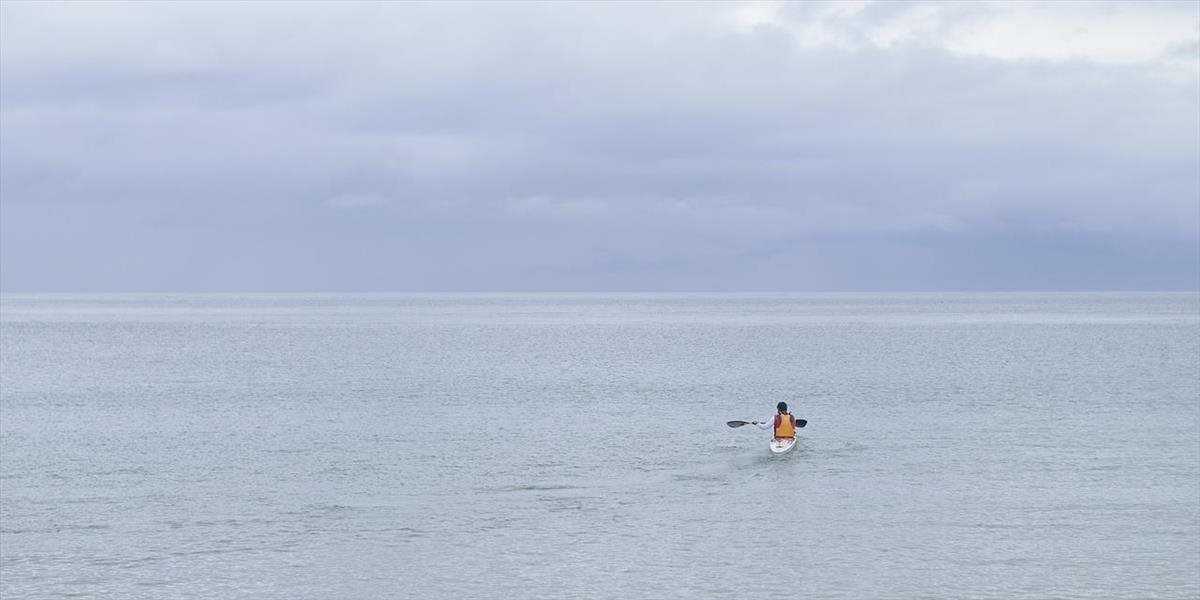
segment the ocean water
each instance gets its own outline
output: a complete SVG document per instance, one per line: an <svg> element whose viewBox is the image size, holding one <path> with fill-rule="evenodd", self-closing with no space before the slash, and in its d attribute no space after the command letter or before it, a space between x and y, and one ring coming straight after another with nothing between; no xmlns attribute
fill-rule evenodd
<svg viewBox="0 0 1200 600"><path fill-rule="evenodd" d="M0 598L753 598L1200 598L1200 294L574 295L7 295L0 298ZM725 427L727 419L767 419L780 399L809 421L793 454L771 457L766 431Z"/></svg>

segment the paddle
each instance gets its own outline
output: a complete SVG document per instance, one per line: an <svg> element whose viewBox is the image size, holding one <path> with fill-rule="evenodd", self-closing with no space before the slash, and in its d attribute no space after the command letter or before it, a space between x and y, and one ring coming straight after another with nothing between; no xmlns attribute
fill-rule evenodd
<svg viewBox="0 0 1200 600"><path fill-rule="evenodd" d="M734 428L740 427L746 425L752 424L752 422L734 420L736 421L728 421L727 424L729 427ZM797 428L802 428L806 426L807 422L805 419L796 419L795 423Z"/></svg>

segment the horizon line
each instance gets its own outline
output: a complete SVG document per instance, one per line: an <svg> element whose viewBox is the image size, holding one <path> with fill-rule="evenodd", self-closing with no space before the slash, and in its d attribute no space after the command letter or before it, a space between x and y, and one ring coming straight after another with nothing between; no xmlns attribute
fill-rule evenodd
<svg viewBox="0 0 1200 600"><path fill-rule="evenodd" d="M522 295L565 295L588 294L641 295L666 294L906 294L1078 294L1084 293L1107 294L1167 294L1200 293L1200 288L1186 289L872 289L868 290L844 289L814 290L740 290L694 289L650 290L641 289L615 290L596 289L592 290L549 289L535 290L357 290L219 290L174 290L36 291L0 291L2 296L37 295Z"/></svg>

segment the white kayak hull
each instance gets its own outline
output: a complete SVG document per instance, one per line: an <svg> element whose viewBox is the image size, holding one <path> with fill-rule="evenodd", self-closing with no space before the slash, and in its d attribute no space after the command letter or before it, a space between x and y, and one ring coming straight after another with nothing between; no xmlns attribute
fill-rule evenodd
<svg viewBox="0 0 1200 600"><path fill-rule="evenodd" d="M770 450L773 455L781 455L790 452L795 447L796 439L794 438L786 438L778 439L772 438L770 446Z"/></svg>

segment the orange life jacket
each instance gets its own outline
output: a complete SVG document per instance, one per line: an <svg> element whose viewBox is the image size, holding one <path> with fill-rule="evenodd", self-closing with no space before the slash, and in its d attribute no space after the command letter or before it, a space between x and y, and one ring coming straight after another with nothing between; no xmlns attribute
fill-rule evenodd
<svg viewBox="0 0 1200 600"><path fill-rule="evenodd" d="M789 413L782 413L775 416L774 425L774 436L778 438L795 438L795 418Z"/></svg>

